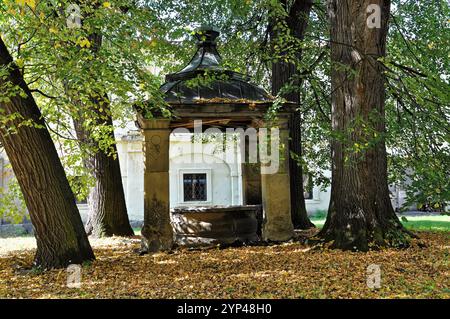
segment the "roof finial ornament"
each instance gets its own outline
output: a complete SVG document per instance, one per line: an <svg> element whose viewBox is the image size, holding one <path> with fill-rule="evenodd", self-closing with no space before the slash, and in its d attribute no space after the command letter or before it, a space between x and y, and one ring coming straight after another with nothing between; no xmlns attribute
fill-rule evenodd
<svg viewBox="0 0 450 319"><path fill-rule="evenodd" d="M200 47L209 46L216 46L216 40L220 34L220 32L218 28L212 26L204 25L195 31L195 37L196 37L198 41L197 45Z"/></svg>
<svg viewBox="0 0 450 319"><path fill-rule="evenodd" d="M244 101L257 101L260 103L267 103L273 101L273 98L261 88L251 83L249 77L243 74L227 69L221 65L222 59L217 49L216 40L220 34L219 29L209 26L202 26L193 33L197 39L197 50L190 62L179 72L166 75L166 83L160 88L166 94L165 101L170 103L181 104L197 103L203 100L213 101L218 99L226 102L234 101L237 103ZM206 84L201 81L188 82L192 79L199 78L199 76L204 76Z"/></svg>

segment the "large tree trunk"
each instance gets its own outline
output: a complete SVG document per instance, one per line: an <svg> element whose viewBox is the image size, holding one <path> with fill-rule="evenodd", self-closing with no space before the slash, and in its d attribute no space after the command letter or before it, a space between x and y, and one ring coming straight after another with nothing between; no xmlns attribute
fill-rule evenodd
<svg viewBox="0 0 450 319"><path fill-rule="evenodd" d="M0 87L7 87L11 84L20 87L27 96L23 97L18 94L9 97L9 101L0 102L0 116L7 116L19 113L22 118L9 123L7 127L0 127L0 138L11 164L24 196L25 200L35 232L37 243L37 250L35 258L35 265L46 269L64 267L70 264L80 264L85 261L94 259L94 255L87 237L75 202L75 198L70 187L53 142L40 112L30 91L17 67L12 62L12 58L0 37L0 68L5 70L9 67L7 77L0 77ZM18 126L25 121L32 121L33 126L28 125ZM17 127L17 132L8 132L13 125Z"/></svg>
<svg viewBox="0 0 450 319"><path fill-rule="evenodd" d="M390 0L330 0L329 5L331 24L331 53L333 66L332 73L332 124L334 132L343 137L332 141L332 181L331 198L327 220L319 236L326 242L332 242L331 247L341 249L366 251L372 248L383 246L403 247L408 245L409 234L403 227L395 214L390 200L387 179L387 159L384 139L385 131L385 97L384 78L381 65L376 59L385 56L390 4ZM378 4L381 9L381 28L369 28L366 22L367 16L366 11L369 4Z"/></svg>
<svg viewBox="0 0 450 319"><path fill-rule="evenodd" d="M301 110L299 109L293 115L290 122L290 135L289 149L296 157L291 156L289 160L291 200L291 215L294 228L299 229L306 229L314 227L307 214L304 195L303 174L303 169L302 164L297 161L302 156L301 127ZM283 96L288 100L297 103L299 107L301 105L300 92L301 81L298 79L299 75L295 63L291 63L279 60L272 63L272 94L276 96L286 84L293 83L297 89L287 93ZM284 17L287 27L294 37L299 40L303 40L307 26L312 4L312 0L296 0L289 10L289 17ZM275 30L273 26L277 21L277 19L273 19L271 29L271 38L275 41L279 31ZM295 58L297 64L301 59L302 51L299 51ZM287 8L286 0L282 0L282 5Z"/></svg>
<svg viewBox="0 0 450 319"><path fill-rule="evenodd" d="M126 204L119 161L117 154L117 148L114 144L108 151L114 155L108 155L105 151L100 149L96 141L92 137L89 129L85 127L85 119L82 113L79 118L74 120L74 124L77 136L81 143L90 144L95 151L88 154L84 161L85 166L93 175L95 182L89 193L88 202L89 211L85 229L88 235L95 237L124 236L133 236L134 232L130 225ZM113 128L113 122L109 102L106 97L101 102L101 108L99 99L92 99L93 104L97 105L96 109L96 125L104 125ZM102 36L98 34L94 34L89 38L92 45L92 50L95 52L99 50L102 44ZM114 133L112 128L109 138L114 140Z"/></svg>
<svg viewBox="0 0 450 319"><path fill-rule="evenodd" d="M88 170L93 174L94 180L94 185L89 192L88 203L89 210L88 217L85 227L86 233L94 237L123 236L133 236L134 232L131 227L128 216L119 161L118 157L106 154L103 150L98 150L88 155L84 162ZM78 139L86 143L96 143L90 136L89 132L83 128L82 121L74 120ZM113 125L111 116L107 115L106 125ZM111 151L117 155L117 149L114 144ZM111 139L115 133L111 132Z"/></svg>

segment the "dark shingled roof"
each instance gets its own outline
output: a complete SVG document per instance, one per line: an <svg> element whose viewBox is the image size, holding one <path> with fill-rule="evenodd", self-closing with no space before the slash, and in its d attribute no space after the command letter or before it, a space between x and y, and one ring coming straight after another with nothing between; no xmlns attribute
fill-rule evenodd
<svg viewBox="0 0 450 319"><path fill-rule="evenodd" d="M171 104L223 103L268 103L273 101L273 97L263 89L249 82L250 78L242 74L221 68L221 63L222 59L217 50L216 39L219 35L219 31L209 28L204 28L196 32L198 50L190 62L184 69L177 73L170 74L166 76L166 83L160 88L165 94L165 101ZM194 87L187 85L187 81L195 78L206 73L208 77L212 75L213 81L209 82L207 86L198 85Z"/></svg>

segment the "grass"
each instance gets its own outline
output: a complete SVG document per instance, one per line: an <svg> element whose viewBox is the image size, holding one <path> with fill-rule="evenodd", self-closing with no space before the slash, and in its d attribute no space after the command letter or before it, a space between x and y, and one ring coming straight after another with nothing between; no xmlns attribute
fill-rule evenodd
<svg viewBox="0 0 450 319"><path fill-rule="evenodd" d="M406 217L406 219L400 219L405 227L411 230L420 231L433 231L446 232L450 232L450 216L413 216L409 217Z"/></svg>
<svg viewBox="0 0 450 319"><path fill-rule="evenodd" d="M326 211L317 211L314 215L310 216L310 219L313 224L318 228L322 228L324 224L326 219L327 213Z"/></svg>
<svg viewBox="0 0 450 319"><path fill-rule="evenodd" d="M400 217L401 222L407 229L415 231L450 232L450 216L440 215L442 216L416 216ZM325 222L326 218L326 212L318 212L318 213L310 217L311 221L319 228L322 228Z"/></svg>

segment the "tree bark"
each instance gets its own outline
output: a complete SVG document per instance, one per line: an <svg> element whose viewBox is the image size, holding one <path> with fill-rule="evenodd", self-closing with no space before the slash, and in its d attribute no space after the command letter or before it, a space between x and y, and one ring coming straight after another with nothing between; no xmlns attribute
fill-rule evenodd
<svg viewBox="0 0 450 319"><path fill-rule="evenodd" d="M25 93L26 97L17 94L9 97L9 101L0 102L0 114L4 116L19 114L23 118L12 121L8 127L0 127L0 140L5 149L24 196L25 200L35 232L37 247L35 258L35 265L45 269L65 267L70 264L79 264L95 258L84 229L76 204L75 199L62 166L56 149L40 112L30 91L1 38L0 39L0 67L8 72L6 77L0 77L0 87L17 86ZM17 131L10 133L8 129L13 125L17 127ZM31 121L32 125L19 125L26 121Z"/></svg>
<svg viewBox="0 0 450 319"><path fill-rule="evenodd" d="M332 88L332 125L334 133L342 137L332 140L332 181L331 198L327 220L319 236L323 241L331 243L330 247L339 249L366 251L373 248L384 246L404 247L408 245L410 233L404 229L396 216L390 201L387 178L387 158L384 137L386 132L385 125L385 94L383 69L377 59L386 55L386 40L390 7L390 0L329 0L331 28ZM378 4L381 9L381 28L369 28L366 22L368 15L366 11L369 4Z"/></svg>
<svg viewBox="0 0 450 319"><path fill-rule="evenodd" d="M93 175L95 182L89 193L88 202L88 218L85 227L86 233L94 237L125 236L133 236L134 232L130 225L128 216L119 160L117 154L117 148L115 144L109 148L111 153L117 156L109 155L104 151L100 149L98 144L92 137L89 129L85 128L85 117L82 113L79 118L73 120L77 137L81 142L92 146L95 151L90 153L84 161L84 165ZM96 112L96 125L104 125L113 128L113 123L110 106L105 95L100 107L100 101L97 99L92 99ZM92 45L92 50L95 52L99 50L102 44L102 36L98 34L93 34L89 39ZM113 130L111 130L108 138L115 139Z"/></svg>
<svg viewBox="0 0 450 319"><path fill-rule="evenodd" d="M291 200L291 215L293 224L295 229L307 229L315 226L310 220L307 214L304 195L303 174L303 168L301 163L291 156L289 161ZM294 102L300 107L301 103L300 92L301 83L296 65L297 64L278 60L272 63L272 94L276 96L286 84L292 83L297 89L287 93L283 96L289 101ZM296 0L288 11L288 17L284 17L287 27L294 37L302 41L307 27L312 4L312 0ZM289 124L290 128L290 137L289 146L291 153L295 154L295 157L301 158L302 154L301 127L301 111L297 110L292 116ZM277 19L273 19L271 28L271 38L276 42L277 32L272 26L277 23ZM302 52L299 50L295 58L297 63L301 60ZM287 5L286 0L282 0L283 7L287 9Z"/></svg>
<svg viewBox="0 0 450 319"><path fill-rule="evenodd" d="M134 232L130 225L127 210L119 161L118 156L114 157L101 150L97 150L88 156L84 162L86 167L93 175L95 182L89 193L88 202L89 211L87 221L85 227L86 233L94 237L125 236L133 236ZM78 121L74 120L78 139L86 143L92 143L97 144L90 136L89 132L83 128L82 121ZM109 115L106 120L106 125L113 125L111 116ZM111 151L117 155L117 149L114 144ZM110 138L114 138L112 131ZM98 125L104 125L99 122Z"/></svg>

